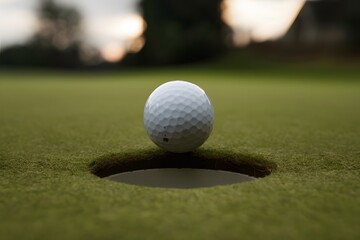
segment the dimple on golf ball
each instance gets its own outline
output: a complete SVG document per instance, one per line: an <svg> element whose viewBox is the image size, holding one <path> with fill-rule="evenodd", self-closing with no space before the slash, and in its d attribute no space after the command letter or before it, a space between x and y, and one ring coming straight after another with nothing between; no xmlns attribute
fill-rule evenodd
<svg viewBox="0 0 360 240"><path fill-rule="evenodd" d="M170 152L180 153L192 151L202 145L209 136L213 128L214 116L214 112L213 107L209 99L204 90L192 83L184 81L170 81L160 86L153 91L146 102L144 112L144 125L151 140L157 145L163 149Z"/></svg>

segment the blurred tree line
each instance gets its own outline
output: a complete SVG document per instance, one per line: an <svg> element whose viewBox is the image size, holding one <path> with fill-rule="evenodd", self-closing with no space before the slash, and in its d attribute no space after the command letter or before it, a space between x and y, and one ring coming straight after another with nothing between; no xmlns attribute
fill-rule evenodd
<svg viewBox="0 0 360 240"><path fill-rule="evenodd" d="M222 10L221 8L222 0L194 0L190 1L168 0L153 0L149 1L143 0L140 5L147 27L144 34L146 41L144 48L135 56L135 63L145 65L157 65L180 64L192 62L218 57L226 51L226 39L230 34L230 29L222 20Z"/></svg>
<svg viewBox="0 0 360 240"><path fill-rule="evenodd" d="M39 23L38 29L30 40L25 45L12 46L4 50L0 54L0 65L8 65L38 67L67 68L77 68L81 66L82 62L80 57L81 47L81 15L76 9L59 5L52 0L42 0L37 12Z"/></svg>
<svg viewBox="0 0 360 240"><path fill-rule="evenodd" d="M140 5L147 27L144 33L145 43L144 47L137 54L128 54L123 61L111 66L158 65L182 64L205 60L218 57L227 52L229 48L228 42L231 37L231 30L222 20L222 12L221 5L223 0L194 0L190 1L168 0L141 0ZM64 68L83 68L87 66L85 56L89 54L82 39L82 18L80 13L74 8L63 6L52 0L41 0L37 12L39 23L38 29L26 44L8 47L0 52L0 66L18 66ZM327 47L323 40L327 38L328 34L338 36L336 31L341 30L341 46L359 50L360 44L360 0L333 0L327 1L307 2L288 34L278 42L279 46L286 44L296 48L309 42L313 41L313 48ZM107 67L111 64L102 63L97 65L98 68ZM99 53L95 51L95 58L100 58ZM314 32L316 32L318 38L314 38Z"/></svg>
<svg viewBox="0 0 360 240"><path fill-rule="evenodd" d="M144 35L146 43L143 49L137 54L129 54L121 64L125 66L132 65L158 65L188 63L215 57L220 55L226 50L225 37L229 29L221 20L221 0L194 0L185 3L177 0L152 0L150 1L142 1L140 5L147 25L147 29ZM82 56L84 50L82 40L81 15L76 9L60 5L53 0L41 0L37 12L39 28L32 38L25 45L12 46L5 49L0 53L0 65L61 68L81 68L85 66ZM103 63L100 67L109 66Z"/></svg>
<svg viewBox="0 0 360 240"><path fill-rule="evenodd" d="M312 51L315 49L322 49L329 52L336 50L336 48L341 51L345 49L350 50L360 50L360 1L356 0L334 0L330 1L319 1L307 2L301 11L299 15L286 35L278 41L281 44L296 46L302 51L305 47Z"/></svg>

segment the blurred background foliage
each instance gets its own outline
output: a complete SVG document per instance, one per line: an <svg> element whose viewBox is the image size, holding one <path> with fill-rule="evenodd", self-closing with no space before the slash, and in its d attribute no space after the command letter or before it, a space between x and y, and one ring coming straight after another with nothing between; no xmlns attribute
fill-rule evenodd
<svg viewBox="0 0 360 240"><path fill-rule="evenodd" d="M222 21L221 14L221 0L194 0L186 2L175 0L170 0L166 1L160 0L155 0L151 1L142 1L141 8L143 11L143 16L147 24L147 27L144 34L146 41L144 48L137 54L139 64L152 65L163 65L188 63L216 57L225 52L226 46L226 38L230 33L230 28Z"/></svg>
<svg viewBox="0 0 360 240"><path fill-rule="evenodd" d="M130 51L114 61L109 61L101 56L101 51L84 43L84 38L81 12L74 7L63 5L56 1L50 0L41 0L36 14L39 24L32 37L23 44L8 46L2 49L0 53L0 66L4 68L8 66L77 69L101 69L131 66L151 66L184 64L207 61L220 58L221 56L235 54L239 66L253 55L258 59L265 58L271 56L287 58L296 56L312 58L316 56L358 59L360 50L360 1L356 0L311 1L306 2L287 33L279 39L256 42L249 42L239 46L234 40L234 30L225 22L223 17L224 5L222 0L195 0L189 1L165 0L139 1L139 8L146 23L143 34L135 39L137 51ZM109 54L115 53L116 49L108 49ZM249 34L243 31L244 35Z"/></svg>
<svg viewBox="0 0 360 240"><path fill-rule="evenodd" d="M39 26L37 30L28 42L23 45L14 46L4 49L1 53L0 64L5 65L25 66L36 67L71 68L79 68L83 64L80 58L81 38L82 38L81 31L81 15L75 8L67 7L57 4L53 1L47 0L41 0L37 14L39 22Z"/></svg>

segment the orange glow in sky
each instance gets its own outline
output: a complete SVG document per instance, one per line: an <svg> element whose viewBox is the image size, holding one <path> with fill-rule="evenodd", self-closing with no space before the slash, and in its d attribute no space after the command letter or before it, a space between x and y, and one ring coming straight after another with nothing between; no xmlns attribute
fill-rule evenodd
<svg viewBox="0 0 360 240"><path fill-rule="evenodd" d="M135 39L140 36L143 32L145 28L145 23L142 17L138 15L133 14L131 15L121 16L121 17L114 19L112 23L109 26L109 31L115 36L122 38Z"/></svg>
<svg viewBox="0 0 360 240"><path fill-rule="evenodd" d="M277 39L285 35L298 15L300 11L305 3L305 0L224 0L224 6L223 18L226 23L234 29L234 42L238 45L246 45L253 41L259 42Z"/></svg>
<svg viewBox="0 0 360 240"><path fill-rule="evenodd" d="M102 58L105 60L109 62L116 62L120 60L124 57L126 53L126 49L118 43L116 42L111 42L113 43L109 43L106 45L100 50Z"/></svg>
<svg viewBox="0 0 360 240"><path fill-rule="evenodd" d="M144 31L146 26L145 22L141 16L136 14L130 14L128 15L110 18L105 23L104 21L102 30L103 34L108 36L113 40L109 43L104 44L102 48L100 49L102 57L109 62L115 62L120 60L124 57L127 52L136 52L140 50L144 44L141 36Z"/></svg>

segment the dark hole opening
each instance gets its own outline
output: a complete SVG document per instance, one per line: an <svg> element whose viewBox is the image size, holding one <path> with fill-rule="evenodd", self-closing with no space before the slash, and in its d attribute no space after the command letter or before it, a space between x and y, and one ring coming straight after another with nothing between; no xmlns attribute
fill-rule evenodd
<svg viewBox="0 0 360 240"><path fill-rule="evenodd" d="M100 177L131 184L149 186L182 188L197 187L203 187L228 184L239 182L252 180L256 178L261 178L266 176L276 169L276 164L258 156L236 153L226 151L210 150L198 150L194 152L181 154L170 153L159 150L149 150L147 151L136 152L115 153L102 156L94 160L91 164L91 169L92 173Z"/></svg>

